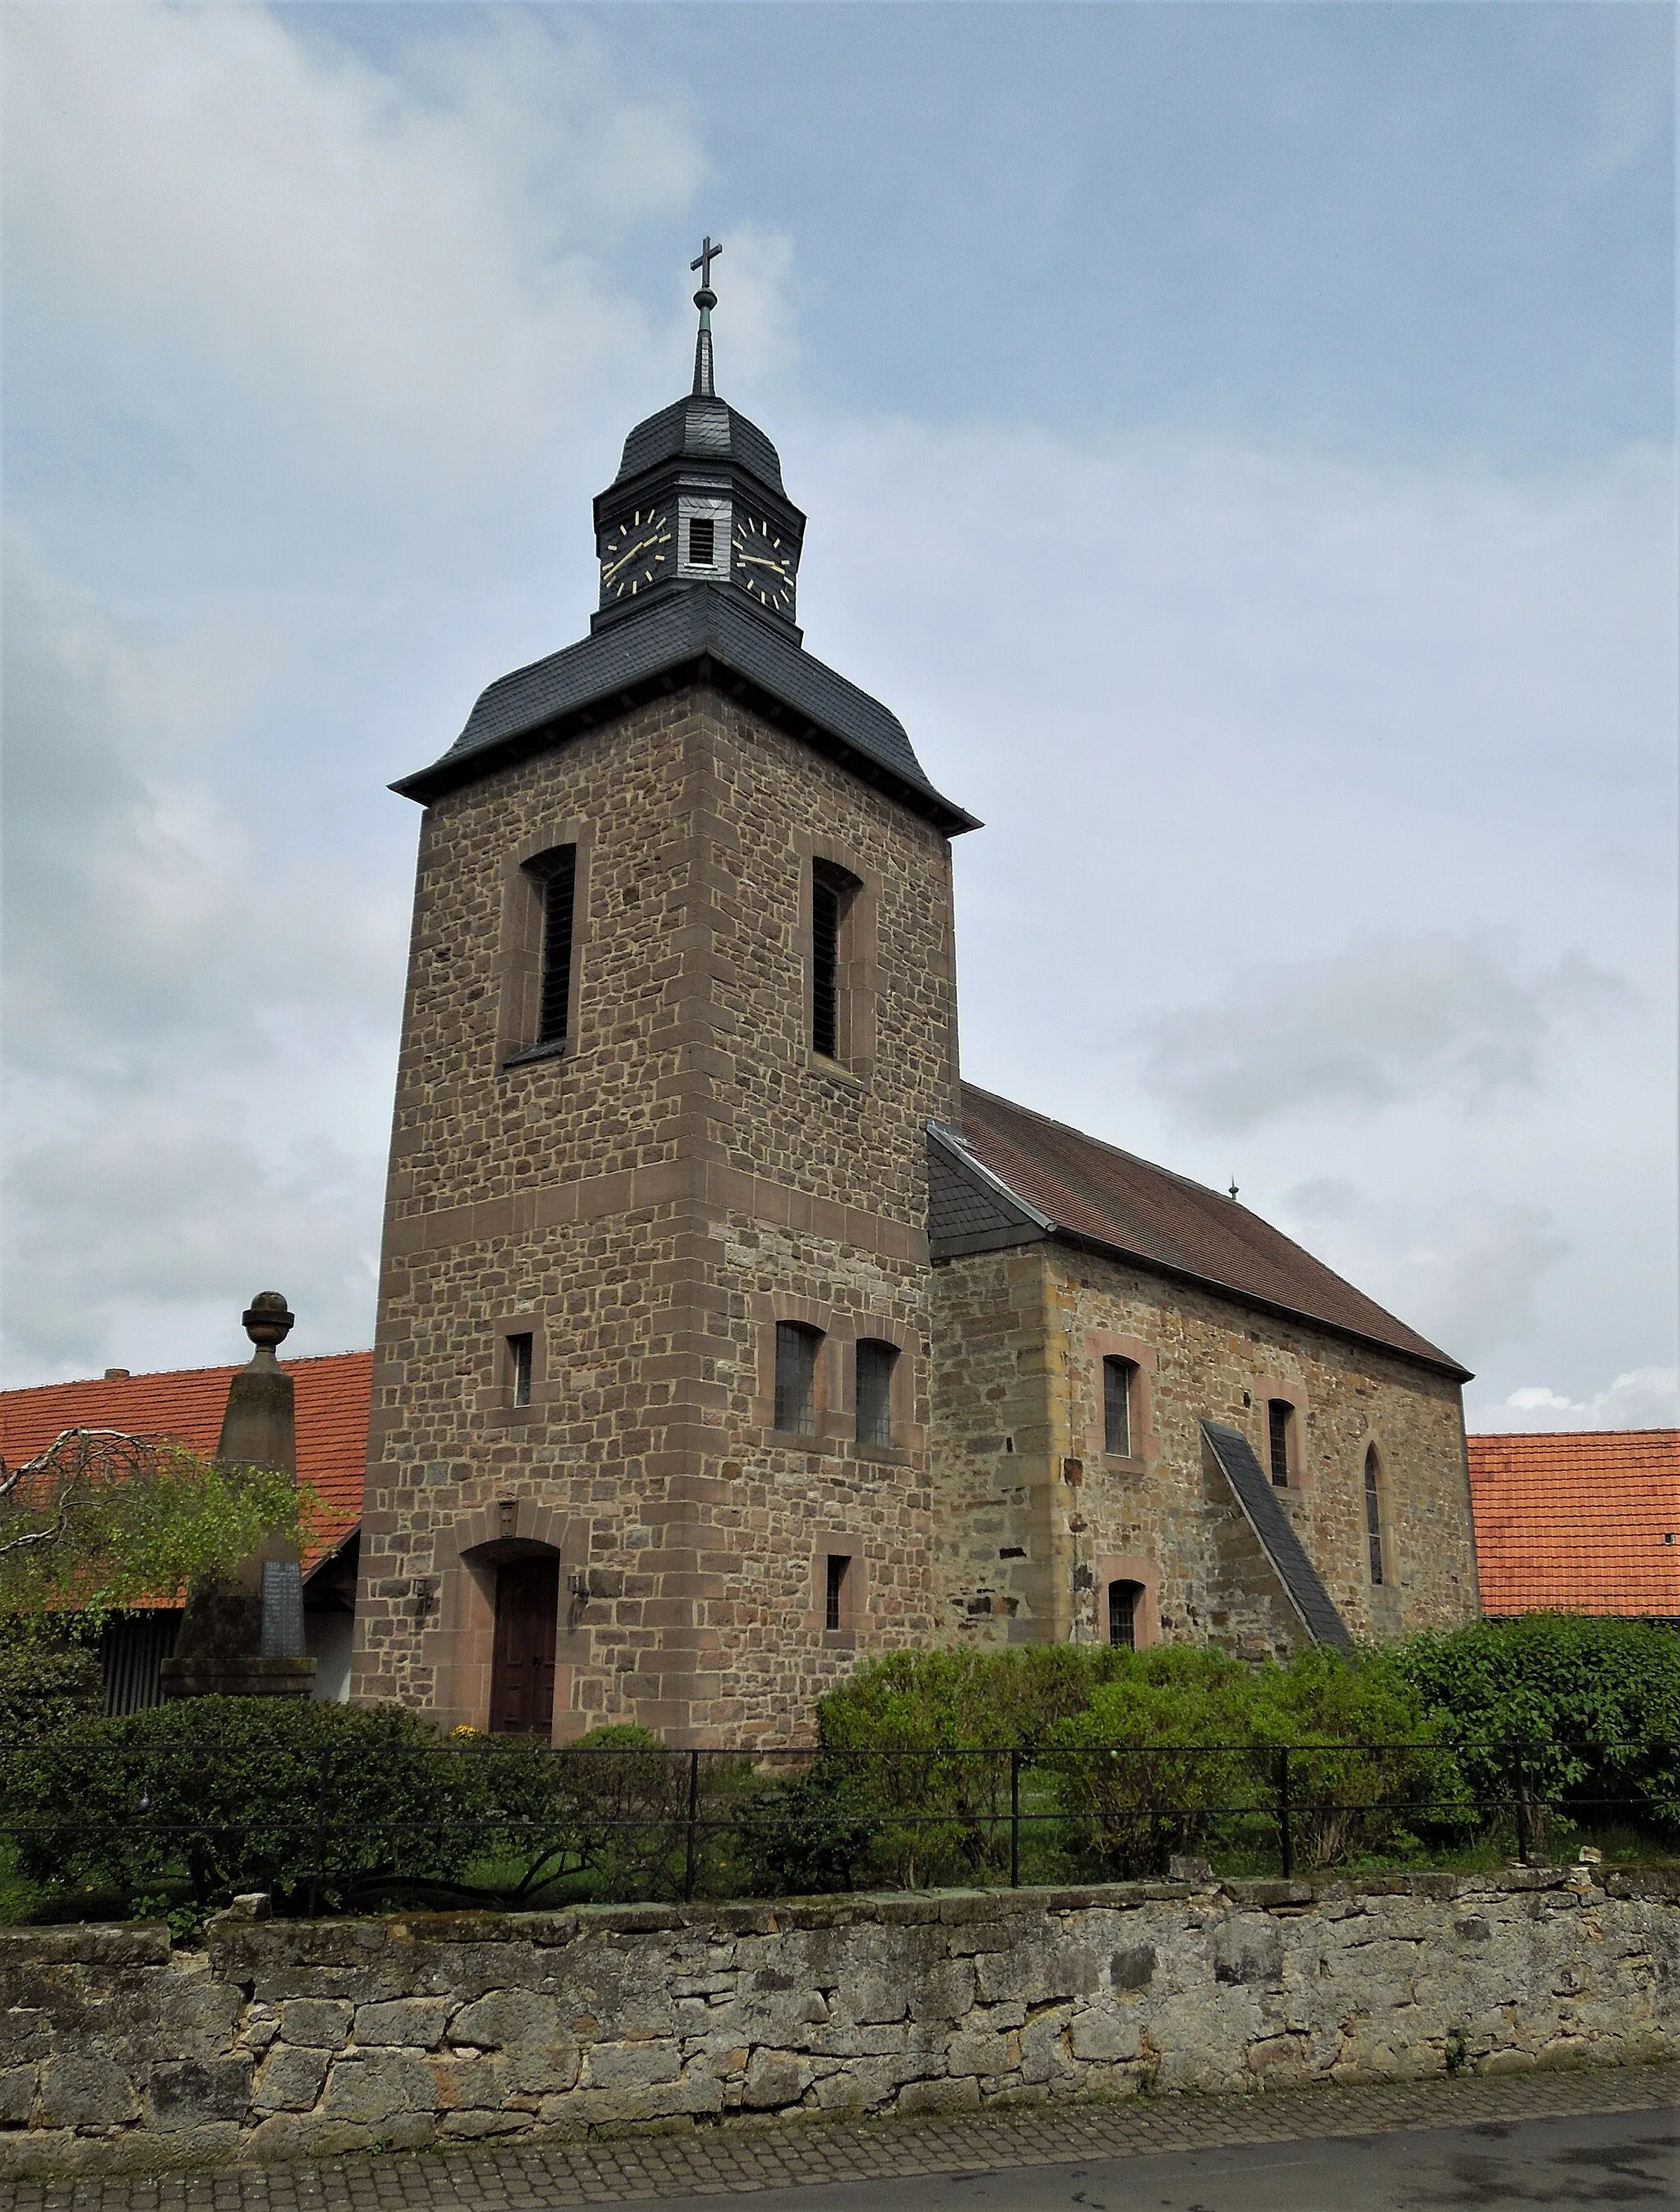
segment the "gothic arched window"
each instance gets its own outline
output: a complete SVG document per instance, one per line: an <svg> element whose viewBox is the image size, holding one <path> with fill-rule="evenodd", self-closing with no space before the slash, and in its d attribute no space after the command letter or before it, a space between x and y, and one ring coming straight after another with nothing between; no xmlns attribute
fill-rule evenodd
<svg viewBox="0 0 1680 2212"><path fill-rule="evenodd" d="M1363 1481L1370 1579L1373 1585L1381 1586L1384 1581L1383 1547L1379 1459L1373 1444L1368 1448L1365 1457Z"/></svg>

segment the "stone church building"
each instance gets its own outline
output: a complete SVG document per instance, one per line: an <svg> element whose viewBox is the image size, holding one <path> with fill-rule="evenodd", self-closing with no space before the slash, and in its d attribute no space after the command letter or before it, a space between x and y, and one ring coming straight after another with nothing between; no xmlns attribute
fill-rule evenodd
<svg viewBox="0 0 1680 2212"><path fill-rule="evenodd" d="M1464 1622L1478 1610L1458 1365L1239 1204L959 1079L951 842L980 825L930 784L895 715L806 652L794 617L805 517L788 498L771 441L713 392L708 249L693 392L634 428L594 513L601 598L587 639L490 685L446 754L395 787L423 809L384 1236L350 1695L403 1699L450 1723L576 1735L602 1721L641 1721L679 1745L807 1739L814 1699L871 1651L912 1644L1209 1640L1252 1655Z"/></svg>

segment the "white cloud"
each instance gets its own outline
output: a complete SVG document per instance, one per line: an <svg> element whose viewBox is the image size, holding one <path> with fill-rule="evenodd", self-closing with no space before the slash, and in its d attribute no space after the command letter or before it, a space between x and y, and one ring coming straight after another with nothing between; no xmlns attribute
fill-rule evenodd
<svg viewBox="0 0 1680 2212"><path fill-rule="evenodd" d="M1421 1199L1373 1194L1340 1177L1312 1177L1287 1194L1275 1211L1281 1224L1333 1266L1466 1364L1477 1369L1501 1346L1519 1340L1534 1328L1536 1296L1544 1280L1570 1256L1571 1246L1549 1208L1475 1193Z"/></svg>
<svg viewBox="0 0 1680 2212"><path fill-rule="evenodd" d="M256 1289L277 1286L288 1295L300 1320L290 1346L297 1353L366 1345L376 1273L382 1162L368 1149L358 1157L325 1138L278 1143L237 1093L208 1096L186 1085L175 1099L141 1098L127 1116L100 1115L92 1127L40 1142L24 1152L12 1176L11 1292L8 1300L8 1353L17 1371L33 1378L97 1371L106 1363L133 1367L207 1364L240 1352L237 1317Z"/></svg>
<svg viewBox="0 0 1680 2212"><path fill-rule="evenodd" d="M1363 1111L1441 1092L1475 1103L1508 1087L1534 1089L1541 1079L1543 1048L1572 1026L1627 995L1622 981L1574 951L1549 968L1523 975L1509 938L1434 931L1362 933L1337 951L1306 960L1240 967L1218 997L1199 1005L1155 1012L1144 1024L1142 1079L1148 1087L1208 1129L1242 1130L1306 1105Z"/></svg>
<svg viewBox="0 0 1680 2212"><path fill-rule="evenodd" d="M611 283L606 252L637 221L682 211L704 169L696 135L680 112L621 97L588 37L530 14L481 10L468 34L419 36L385 70L313 33L305 12L246 6L198 8L23 6L7 10L10 285L38 308L99 325L108 338L214 365L270 415L295 413L332 434L338 456L372 447L408 467L475 472L523 461L581 392L647 346L647 321Z"/></svg>
<svg viewBox="0 0 1680 2212"><path fill-rule="evenodd" d="M5 764L8 1059L13 1077L74 1070L80 1079L133 1081L144 1071L178 1082L189 1059L198 1073L267 1054L274 1019L292 1000L386 1028L392 965L406 933L400 915L372 905L350 870L324 885L318 856L292 849L239 791L234 732L247 722L283 653L279 639L242 619L209 616L184 636L122 619L94 595L50 574L23 533L10 532L6 546Z"/></svg>
<svg viewBox="0 0 1680 2212"><path fill-rule="evenodd" d="M1482 1403L1470 1416L1470 1427L1480 1431L1544 1431L1549 1430L1628 1430L1680 1425L1680 1367L1650 1365L1617 1375L1610 1385L1578 1401L1544 1385L1520 1387L1497 1403Z"/></svg>

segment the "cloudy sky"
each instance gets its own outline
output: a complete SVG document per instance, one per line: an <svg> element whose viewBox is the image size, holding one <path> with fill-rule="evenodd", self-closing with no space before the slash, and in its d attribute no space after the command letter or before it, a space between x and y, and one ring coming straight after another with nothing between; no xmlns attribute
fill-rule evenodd
<svg viewBox="0 0 1680 2212"><path fill-rule="evenodd" d="M368 1343L417 812L384 787L447 746L485 681L581 635L594 597L588 508L631 422L686 387L697 238L720 234L719 386L771 432L810 526L800 608L809 646L901 714L934 780L989 824L959 845L965 1068L972 1079L1242 1196L1473 1367L1473 1426L1638 1425L1680 1419L1674 1366L1675 521L1671 378L1672 14L1646 4L1129 5L106 6L9 4L6 169L8 1382L231 1358L251 1291L288 1292L302 1352Z"/></svg>

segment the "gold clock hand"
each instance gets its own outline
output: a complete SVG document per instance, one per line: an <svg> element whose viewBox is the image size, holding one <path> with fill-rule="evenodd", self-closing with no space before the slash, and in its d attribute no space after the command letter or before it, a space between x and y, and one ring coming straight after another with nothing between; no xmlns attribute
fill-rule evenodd
<svg viewBox="0 0 1680 2212"><path fill-rule="evenodd" d="M621 570L639 556L659 544L668 543L670 533L667 532L651 535L639 541L612 562L604 567L603 576L605 581L611 582Z"/></svg>

